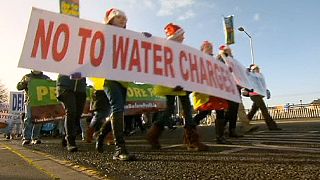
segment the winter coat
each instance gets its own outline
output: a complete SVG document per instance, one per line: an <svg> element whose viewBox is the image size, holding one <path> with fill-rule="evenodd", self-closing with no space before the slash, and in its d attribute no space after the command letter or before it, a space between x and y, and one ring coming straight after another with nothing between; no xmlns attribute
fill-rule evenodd
<svg viewBox="0 0 320 180"><path fill-rule="evenodd" d="M28 86L30 81L34 79L50 79L46 74L45 76L42 72L39 74L34 74L32 71L31 73L24 75L20 82L18 82L17 86L17 90L24 90L25 92L25 101L26 103L30 102L30 98L28 92Z"/></svg>
<svg viewBox="0 0 320 180"><path fill-rule="evenodd" d="M59 74L56 82L57 90L57 96L59 100L59 96L65 92L66 91L81 92L86 93L86 78L81 78L76 80L72 79L71 80L69 76Z"/></svg>

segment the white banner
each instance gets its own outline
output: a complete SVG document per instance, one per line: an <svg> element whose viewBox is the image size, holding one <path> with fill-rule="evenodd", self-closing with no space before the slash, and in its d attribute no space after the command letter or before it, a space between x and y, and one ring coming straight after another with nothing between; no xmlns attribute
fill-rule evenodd
<svg viewBox="0 0 320 180"><path fill-rule="evenodd" d="M116 27L93 22L33 8L25 41L21 57L19 63L19 67L59 73L67 75L77 72L81 72L82 76L89 77L101 77L115 80L134 81L162 85L170 87L181 86L186 90L199 92L224 98L236 102L240 102L240 97L236 87L236 84L227 66L220 62L194 48L161 38L157 37L146 38L140 33Z"/></svg>
<svg viewBox="0 0 320 180"><path fill-rule="evenodd" d="M260 73L249 73L248 76L250 82L252 87L253 91L263 96L267 96L267 92L266 85L263 75Z"/></svg>
<svg viewBox="0 0 320 180"><path fill-rule="evenodd" d="M234 59L230 57L225 57L224 59L226 62L228 66L230 66L232 70L232 74L236 82L236 84L242 87L252 90L257 93L263 96L266 96L266 90L267 90L265 81L263 76L261 73L257 73L249 72L241 63Z"/></svg>
<svg viewBox="0 0 320 180"><path fill-rule="evenodd" d="M9 118L9 104L7 103L0 103L0 122L3 123L7 123L7 122Z"/></svg>

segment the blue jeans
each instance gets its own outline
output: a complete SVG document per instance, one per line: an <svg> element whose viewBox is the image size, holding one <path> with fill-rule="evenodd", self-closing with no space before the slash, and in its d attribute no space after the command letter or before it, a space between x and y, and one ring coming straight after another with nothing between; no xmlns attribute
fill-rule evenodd
<svg viewBox="0 0 320 180"><path fill-rule="evenodd" d="M111 108L111 112L113 113L117 113L124 112L124 107L126 102L127 90L126 88L122 86L119 82L115 81L107 80L106 86L106 90L105 91L108 98L110 102Z"/></svg>
<svg viewBox="0 0 320 180"><path fill-rule="evenodd" d="M13 127L14 125L12 120L8 120L7 122L8 124L6 128L5 129L5 134L10 137L10 136L12 133Z"/></svg>
<svg viewBox="0 0 320 180"><path fill-rule="evenodd" d="M25 114L23 130L23 140L34 140L39 139L42 124L37 124L33 123L32 118L32 113L31 106L26 104L25 107Z"/></svg>

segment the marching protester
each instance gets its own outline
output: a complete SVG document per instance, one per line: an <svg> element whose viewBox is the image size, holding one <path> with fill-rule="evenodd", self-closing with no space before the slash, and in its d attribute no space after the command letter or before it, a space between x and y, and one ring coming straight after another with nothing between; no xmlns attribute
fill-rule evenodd
<svg viewBox="0 0 320 180"><path fill-rule="evenodd" d="M128 161L137 159L134 155L128 153L127 149L125 145L124 132L124 107L126 102L128 82L121 81L117 81L105 79L104 84L105 91L108 98L110 102L111 109L111 113L110 120L105 122L104 123L97 138L96 145L96 149L100 152L104 152L103 146L106 135L112 131L114 136L115 148L115 152L113 156L114 161L115 160ZM107 11L104 19L105 25L112 25L121 28L126 28L127 21L127 17L124 12L118 9L112 8Z"/></svg>
<svg viewBox="0 0 320 180"><path fill-rule="evenodd" d="M253 91L253 92L245 90L243 90L245 91L241 94L248 95L253 102L252 106L247 116L249 120L253 120L252 119L256 112L260 109L261 112L265 120L266 125L267 125L269 130L282 130L282 129L278 127L277 123L274 121L270 115L263 99L263 96ZM248 70L254 73L260 73L260 67L255 64L251 64ZM270 92L269 94L267 89L267 98L270 98Z"/></svg>
<svg viewBox="0 0 320 180"><path fill-rule="evenodd" d="M193 121L192 116L192 112L191 103L189 97L190 92L184 91L181 86L176 86L175 88L171 88L162 86L155 86L155 90L154 94L159 95L166 95L166 102L167 106L163 117L155 121L152 126L147 133L147 139L148 141L154 149L160 149L161 147L159 140L160 136L163 131L166 122L174 112L175 106L175 97L178 96L181 102L184 116L185 120L184 133L184 142L187 146L187 149L191 151L196 151L207 150L208 146L200 142L199 136L196 127L197 127L197 123ZM175 41L179 43L182 43L184 39L184 30L180 27L170 22L164 29L168 40Z"/></svg>
<svg viewBox="0 0 320 180"><path fill-rule="evenodd" d="M238 138L236 137L241 137L244 135L241 135L236 132L236 128L238 116L238 113L239 103L231 101L227 101L229 102L229 107L227 111L226 110L225 118L229 123L229 137L233 137ZM223 45L219 47L219 54L217 57L217 59L224 63L226 63L224 59L228 57L233 57L232 52L230 47L226 45ZM239 94L241 88L238 85Z"/></svg>
<svg viewBox="0 0 320 180"><path fill-rule="evenodd" d="M31 143L34 144L41 144L40 135L41 128L41 124L38 124L34 123L34 119L32 117L32 109L30 103L30 95L28 91L28 86L30 82L34 79L51 79L46 75L44 75L42 71L32 70L31 69L31 73L24 75L22 79L17 85L17 90L24 90L25 92L25 115L23 124L22 139L22 145L27 145Z"/></svg>
<svg viewBox="0 0 320 180"><path fill-rule="evenodd" d="M82 115L85 104L86 98L86 78L76 73L70 76L64 75L59 74L56 82L57 90L57 99L63 103L65 110L65 122L64 120L65 138L63 135L62 142L62 146L67 146L67 150L70 152L76 152L78 149L76 145L76 137L78 133L81 129L80 124L81 115Z"/></svg>
<svg viewBox="0 0 320 180"><path fill-rule="evenodd" d="M193 119L199 125L200 121L209 115L211 115L212 110L216 111L215 127L216 137L216 142L219 144L231 144L231 142L230 142L225 139L224 132L226 122L225 118L225 112L229 107L229 103L227 100L220 98L200 93L194 92L193 95L194 105L194 109L199 111L199 113L195 115ZM204 41L201 47L201 51L212 56L213 56L213 47L212 43L208 41Z"/></svg>

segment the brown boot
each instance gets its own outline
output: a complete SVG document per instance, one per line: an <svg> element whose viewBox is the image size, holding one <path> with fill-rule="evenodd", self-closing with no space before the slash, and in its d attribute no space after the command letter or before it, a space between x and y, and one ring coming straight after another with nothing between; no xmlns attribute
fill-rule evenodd
<svg viewBox="0 0 320 180"><path fill-rule="evenodd" d="M161 126L153 124L151 128L149 129L147 133L147 137L146 137L148 142L150 143L152 149L160 149L161 147L159 140L160 137L162 133L163 129Z"/></svg>
<svg viewBox="0 0 320 180"><path fill-rule="evenodd" d="M87 133L86 136L86 141L87 143L91 143L93 138L94 130L94 128L92 127L88 127L86 133Z"/></svg>
<svg viewBox="0 0 320 180"><path fill-rule="evenodd" d="M106 139L107 140L105 140L107 145L114 145L115 144L114 139L113 133L111 132L107 134Z"/></svg>
<svg viewBox="0 0 320 180"><path fill-rule="evenodd" d="M209 146L205 145L206 144L200 142L200 139L196 129L196 127L185 127L184 140L184 142L187 146L187 150L190 151L207 151L209 148Z"/></svg>
<svg viewBox="0 0 320 180"><path fill-rule="evenodd" d="M278 127L277 123L272 119L270 120L265 120L266 123L268 127L268 129L273 131L273 130L277 131L278 130L282 130L282 129Z"/></svg>

